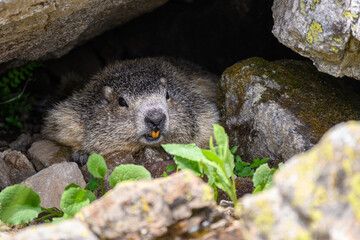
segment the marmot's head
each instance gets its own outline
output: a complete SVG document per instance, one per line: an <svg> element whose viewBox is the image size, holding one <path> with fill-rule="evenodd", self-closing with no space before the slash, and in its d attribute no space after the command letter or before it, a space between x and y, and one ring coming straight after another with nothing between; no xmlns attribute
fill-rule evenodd
<svg viewBox="0 0 360 240"><path fill-rule="evenodd" d="M140 64L134 64L130 62L129 64L119 64L107 69L95 77L94 85L87 85L86 93L91 88L96 88L102 93L97 95L96 107L93 107L93 119L89 125L87 131L93 139L91 145L98 149L91 149L100 153L107 153L119 150L128 150L133 151L148 146L156 146L165 143L185 143L194 138L198 131L195 112L199 109L194 105L201 105L202 101L197 95L191 92L191 88L185 84L184 79L178 79L180 76L171 71L171 65L165 66L155 62L144 66ZM205 107L205 103L200 107Z"/></svg>

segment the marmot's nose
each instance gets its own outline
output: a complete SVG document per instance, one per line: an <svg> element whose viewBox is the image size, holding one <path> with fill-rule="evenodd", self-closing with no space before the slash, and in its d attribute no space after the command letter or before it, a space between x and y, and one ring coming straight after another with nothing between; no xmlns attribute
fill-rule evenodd
<svg viewBox="0 0 360 240"><path fill-rule="evenodd" d="M157 112L149 112L145 118L145 122L150 129L155 131L160 130L162 130L164 126L166 118L166 116L164 113L155 111Z"/></svg>

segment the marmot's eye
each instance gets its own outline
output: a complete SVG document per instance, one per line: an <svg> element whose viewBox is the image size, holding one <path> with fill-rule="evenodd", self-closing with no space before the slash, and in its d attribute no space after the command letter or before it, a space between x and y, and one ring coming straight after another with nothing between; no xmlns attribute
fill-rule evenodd
<svg viewBox="0 0 360 240"><path fill-rule="evenodd" d="M169 93L170 92L166 91L166 99L167 101L170 97Z"/></svg>
<svg viewBox="0 0 360 240"><path fill-rule="evenodd" d="M128 108L128 105L123 97L119 97L119 101L118 99L119 104L121 107L125 107Z"/></svg>

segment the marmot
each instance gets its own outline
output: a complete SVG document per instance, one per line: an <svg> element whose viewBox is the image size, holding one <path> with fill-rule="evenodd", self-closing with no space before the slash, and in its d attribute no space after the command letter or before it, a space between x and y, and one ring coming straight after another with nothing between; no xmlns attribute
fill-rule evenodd
<svg viewBox="0 0 360 240"><path fill-rule="evenodd" d="M64 145L72 147L73 151L88 154L95 152L102 155L119 151L136 151L147 146L151 147L166 143L194 143L202 147L207 147L209 139L213 131L212 124L218 123L219 117L216 103L217 99L216 76L207 72L201 68L186 61L167 58L144 58L113 63L96 75L81 89L63 101L58 103L50 110L45 118L43 133L46 137Z"/></svg>

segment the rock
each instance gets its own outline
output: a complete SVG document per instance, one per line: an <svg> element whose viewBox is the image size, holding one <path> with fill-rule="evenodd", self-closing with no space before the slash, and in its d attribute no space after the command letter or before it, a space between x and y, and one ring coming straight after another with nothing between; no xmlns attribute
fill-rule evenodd
<svg viewBox="0 0 360 240"><path fill-rule="evenodd" d="M232 225L225 227L227 228L222 228L218 230L212 231L199 238L201 240L245 240L245 238L244 238L240 227L240 223L237 221L235 221Z"/></svg>
<svg viewBox="0 0 360 240"><path fill-rule="evenodd" d="M9 145L10 148L14 150L17 150L22 152L26 152L27 148L31 145L32 141L32 138L30 133L22 133L16 140Z"/></svg>
<svg viewBox="0 0 360 240"><path fill-rule="evenodd" d="M57 224L44 224L40 226L35 226L27 228L5 239L18 240L39 240L54 239L56 235L56 239L81 240L98 240L99 238L93 233L89 230L85 224L77 220L67 220L69 221L64 221Z"/></svg>
<svg viewBox="0 0 360 240"><path fill-rule="evenodd" d="M4 160L4 153L2 152L0 152L0 191L8 186L12 185L9 174L10 173L9 169Z"/></svg>
<svg viewBox="0 0 360 240"><path fill-rule="evenodd" d="M167 2L167 0L127 0L103 2L102 4L94 0L77 1L73 0L64 2L45 1L41 0L25 1L21 4L14 0L0 2L0 24L1 28L0 35L0 63L12 61L18 62L17 65L28 61L40 59L47 59L61 56L65 54L78 44L107 30L126 22Z"/></svg>
<svg viewBox="0 0 360 240"><path fill-rule="evenodd" d="M39 171L52 165L56 163L59 163L65 161L70 161L71 159L71 149L68 147L63 146L49 140L40 140L35 142L31 145L31 146L28 151L28 154L32 162L35 166L37 171Z"/></svg>
<svg viewBox="0 0 360 240"><path fill-rule="evenodd" d="M275 175L275 186L269 191L253 196L246 196L241 200L238 213L241 221L241 228L246 239L317 239L321 240L330 239L357 239L360 234L360 141L360 122L351 121L336 126L329 130L315 147L303 154L297 155L288 161L284 168Z"/></svg>
<svg viewBox="0 0 360 240"><path fill-rule="evenodd" d="M231 145L239 145L239 155L246 161L250 161L256 158L270 158L269 164L274 167L298 153L303 152L312 147L329 128L340 122L360 118L359 100L352 96L351 92L340 88L339 82L334 78L318 72L315 68L306 62L291 60L284 60L269 62L260 58L250 58L234 65L225 70L219 84L219 104L223 117L221 121L229 135Z"/></svg>
<svg viewBox="0 0 360 240"><path fill-rule="evenodd" d="M0 171L3 172L2 177L7 176L9 181L8 181L3 178L4 182L2 184L5 186L0 186L3 188L7 186L19 183L22 181L35 174L36 172L33 166L29 160L27 159L25 155L18 151L9 149L1 153L0 158L0 163L3 167L4 168Z"/></svg>
<svg viewBox="0 0 360 240"><path fill-rule="evenodd" d="M122 184L118 184L114 189L101 199L93 203L78 214L77 218L85 222L94 233L103 238L110 239L153 239L158 237L169 238L173 233L176 237L179 233L184 234L194 231L199 232L202 228L201 223L206 219L210 226L211 219L207 219L205 215L211 216L213 211L211 209L214 205L212 189L206 184L189 172L183 171L167 178L163 178L150 181L128 182Z"/></svg>
<svg viewBox="0 0 360 240"><path fill-rule="evenodd" d="M39 172L33 176L27 179L23 182L21 184L29 187L39 194L41 201L41 206L47 208L56 207L60 209L60 202L61 196L66 186L72 183L79 185L84 188L86 184L80 171L76 163L72 162L71 163L65 162L61 162L53 165Z"/></svg>
<svg viewBox="0 0 360 240"><path fill-rule="evenodd" d="M306 0L300 1L274 0L272 9L274 21L273 33L278 40L283 44L298 53L311 59L319 70L337 77L348 76L360 80L360 71L358 66L360 65L360 57L359 53L360 45L360 24L358 20L360 8L359 2L347 1L310 1Z"/></svg>

